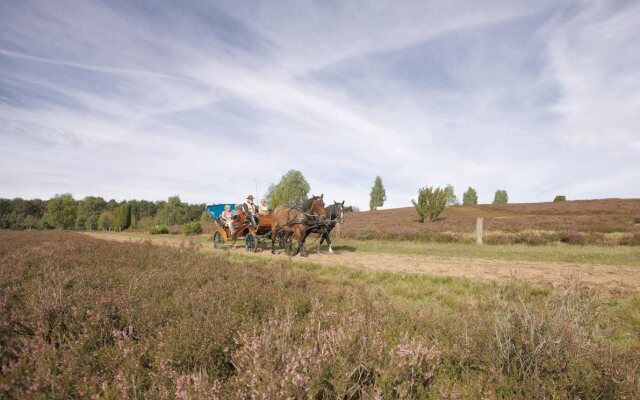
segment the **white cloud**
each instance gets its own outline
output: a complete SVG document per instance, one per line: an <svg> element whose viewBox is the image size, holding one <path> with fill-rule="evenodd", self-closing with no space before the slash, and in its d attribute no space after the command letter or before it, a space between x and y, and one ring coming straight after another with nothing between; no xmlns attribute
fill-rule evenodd
<svg viewBox="0 0 640 400"><path fill-rule="evenodd" d="M3 174L0 196L46 197L69 190L77 196L96 194L108 197L160 199L177 193L189 201L230 201L254 190L254 176L261 192L289 169L301 169L316 192L367 209L369 190L375 176L382 175L388 194L387 206L406 206L419 186L454 184L461 194L469 185L477 188L483 201L490 201L496 188L507 188L513 201L546 200L550 192L567 188L571 197L600 196L587 185L591 178L614 182L603 195L635 196L630 182L637 178L638 167L631 162L638 149L638 54L629 38L637 36L638 6L615 10L606 2L599 6L577 3L567 8L555 2L495 2L479 4L475 2L365 3L242 3L198 3L177 7L171 3L140 7L131 2L121 8L94 2L43 4L28 2L9 5L0 20L0 146L9 150L0 163ZM603 145L600 163L584 163L593 150L583 144ZM630 172L618 175L614 160Z"/></svg>
<svg viewBox="0 0 640 400"><path fill-rule="evenodd" d="M560 87L561 99L553 109L562 117L562 123L558 128L558 134L564 140L580 144L598 145L615 143L623 144L640 139L640 74L640 47L637 40L640 35L640 3L632 3L626 7L615 9L607 1L585 2L583 7L574 17L562 22L550 37L549 53L550 61L550 70Z"/></svg>

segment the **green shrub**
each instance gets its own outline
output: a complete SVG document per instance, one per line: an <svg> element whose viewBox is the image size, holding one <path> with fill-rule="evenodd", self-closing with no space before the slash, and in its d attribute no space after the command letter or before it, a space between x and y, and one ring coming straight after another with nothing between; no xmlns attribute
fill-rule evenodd
<svg viewBox="0 0 640 400"><path fill-rule="evenodd" d="M553 202L561 202L566 201L566 196L562 195L558 195L554 198Z"/></svg>
<svg viewBox="0 0 640 400"><path fill-rule="evenodd" d="M202 233L202 227L200 222L198 221L194 221L184 225L183 229L183 233L186 235L191 235L198 234Z"/></svg>
<svg viewBox="0 0 640 400"><path fill-rule="evenodd" d="M444 210L448 199L451 195L451 191L447 189L428 187L419 188L418 201L412 200L413 204L420 216L420 222L424 223L426 219L434 222Z"/></svg>
<svg viewBox="0 0 640 400"><path fill-rule="evenodd" d="M149 229L155 225L152 217L148 216L146 217L144 217L138 221L137 222L137 226L138 228Z"/></svg>
<svg viewBox="0 0 640 400"><path fill-rule="evenodd" d="M168 227L165 225L153 225L155 226L151 226L149 229L150 234L154 235L157 234L168 234L169 232Z"/></svg>

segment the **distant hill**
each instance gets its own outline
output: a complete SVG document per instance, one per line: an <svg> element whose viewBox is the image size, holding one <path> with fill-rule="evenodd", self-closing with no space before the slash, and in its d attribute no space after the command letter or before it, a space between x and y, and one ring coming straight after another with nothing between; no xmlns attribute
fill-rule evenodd
<svg viewBox="0 0 640 400"><path fill-rule="evenodd" d="M364 238L411 239L436 233L469 234L475 231L476 217L483 217L485 231L514 233L535 231L556 232L573 231L606 234L617 232L627 233L635 229L640 229L640 199L604 199L600 200L583 200L559 202L464 206L449 206L438 221L422 224L414 207L352 213L346 213L342 234L348 237Z"/></svg>

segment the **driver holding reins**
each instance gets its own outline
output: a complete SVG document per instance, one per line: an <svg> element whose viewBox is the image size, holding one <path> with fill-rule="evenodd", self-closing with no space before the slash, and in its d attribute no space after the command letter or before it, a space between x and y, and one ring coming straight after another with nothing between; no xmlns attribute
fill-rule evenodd
<svg viewBox="0 0 640 400"><path fill-rule="evenodd" d="M253 202L254 198L252 195L248 195L246 201L242 206L242 208L246 215L250 220L252 227L255 228L257 227L258 210L257 206Z"/></svg>

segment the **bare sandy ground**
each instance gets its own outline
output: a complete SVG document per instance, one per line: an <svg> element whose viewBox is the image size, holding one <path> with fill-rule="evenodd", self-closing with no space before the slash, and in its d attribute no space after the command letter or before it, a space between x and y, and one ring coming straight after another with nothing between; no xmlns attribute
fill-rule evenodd
<svg viewBox="0 0 640 400"><path fill-rule="evenodd" d="M572 281L576 280L606 296L617 297L626 297L640 294L640 267L603 265L594 264L551 262L487 260L476 258L438 257L431 256L362 252L349 252L344 251L331 254L325 252L319 253L311 252L305 261L328 265L341 265L372 270L408 273L424 273L434 275L493 280L501 282L521 281L544 287L561 287ZM145 239L96 233L86 233L92 237L120 241L140 241ZM270 257L289 259L280 249L275 256L266 249L253 254L258 257ZM245 255L252 255L241 248L226 250L216 250L209 246L201 245L203 250L212 252L223 251ZM150 239L154 243L179 246L183 241L156 237Z"/></svg>

